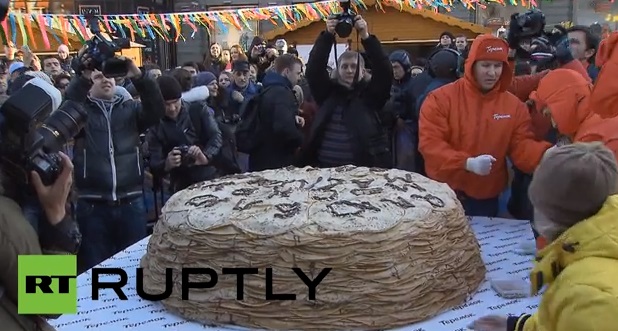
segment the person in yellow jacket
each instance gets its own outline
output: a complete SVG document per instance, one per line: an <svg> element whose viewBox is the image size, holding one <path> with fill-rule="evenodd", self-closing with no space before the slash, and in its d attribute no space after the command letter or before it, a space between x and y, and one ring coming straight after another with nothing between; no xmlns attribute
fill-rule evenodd
<svg viewBox="0 0 618 331"><path fill-rule="evenodd" d="M535 225L539 233L551 241L537 256L537 262L531 274L532 294L536 294L546 285L537 313L517 316L486 316L475 321L472 326L475 331L618 331L618 238L618 168L614 154L600 142L580 143L553 148L546 154L535 172L529 191L529 196L535 209Z"/></svg>

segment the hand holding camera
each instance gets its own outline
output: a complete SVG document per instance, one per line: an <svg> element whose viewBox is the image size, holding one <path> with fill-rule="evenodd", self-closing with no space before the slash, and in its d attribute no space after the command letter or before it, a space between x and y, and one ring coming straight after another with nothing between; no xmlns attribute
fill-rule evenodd
<svg viewBox="0 0 618 331"><path fill-rule="evenodd" d="M54 183L49 186L44 185L42 179L36 171L31 172L32 183L36 191L41 204L51 225L55 225L61 222L66 215L66 205L68 197L71 191L73 179L73 165L69 157L60 151L58 154L61 159L62 167L62 171Z"/></svg>
<svg viewBox="0 0 618 331"><path fill-rule="evenodd" d="M181 151L179 148L173 148L168 154L165 163L165 171L168 172L173 169L178 167L181 166L182 162L182 158Z"/></svg>
<svg viewBox="0 0 618 331"><path fill-rule="evenodd" d="M198 165L206 165L210 162L199 147L194 145L194 146L189 147L188 152L188 154L192 157L194 161L193 164Z"/></svg>
<svg viewBox="0 0 618 331"><path fill-rule="evenodd" d="M326 30L328 33L335 34L335 29L339 21L336 17L329 17L326 22Z"/></svg>
<svg viewBox="0 0 618 331"><path fill-rule="evenodd" d="M358 33L361 39L365 39L369 37L368 29L368 25L367 23L361 15L357 15L354 20L355 23L354 26Z"/></svg>

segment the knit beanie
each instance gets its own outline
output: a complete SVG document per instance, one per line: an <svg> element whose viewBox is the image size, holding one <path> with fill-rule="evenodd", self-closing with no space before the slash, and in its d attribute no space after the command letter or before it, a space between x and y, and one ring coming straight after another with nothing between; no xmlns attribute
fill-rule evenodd
<svg viewBox="0 0 618 331"><path fill-rule="evenodd" d="M175 78L170 76L160 76L157 80L157 82L161 91L164 101L168 101L177 100L181 98L182 92L181 86Z"/></svg>
<svg viewBox="0 0 618 331"><path fill-rule="evenodd" d="M504 40L497 37L492 37L474 41L480 43L474 58L475 61L498 61L502 62L507 63L508 59L508 54L509 48L508 44Z"/></svg>
<svg viewBox="0 0 618 331"><path fill-rule="evenodd" d="M456 39L455 38L455 36L450 32L446 31L442 33L441 32L439 39L440 39L444 36L446 35L447 36L452 40Z"/></svg>
<svg viewBox="0 0 618 331"><path fill-rule="evenodd" d="M217 80L217 77L212 73L208 71L204 71L197 74L195 78L195 86L206 86L210 84L212 82Z"/></svg>
<svg viewBox="0 0 618 331"><path fill-rule="evenodd" d="M577 143L549 149L536 170L529 188L529 198L536 211L541 214L550 222L561 228L567 229L575 224L596 214L601 208L608 197L618 192L618 169L615 154L600 142L592 143Z"/></svg>

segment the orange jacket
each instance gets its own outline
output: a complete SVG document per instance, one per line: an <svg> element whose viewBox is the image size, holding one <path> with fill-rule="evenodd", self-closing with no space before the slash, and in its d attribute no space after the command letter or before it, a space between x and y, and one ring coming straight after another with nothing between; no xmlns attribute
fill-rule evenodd
<svg viewBox="0 0 618 331"><path fill-rule="evenodd" d="M618 51L615 51L618 46L618 32L613 32L609 37L601 42L595 61L597 65L601 68L591 95L590 104L590 109L603 118L609 118L616 117L618 113Z"/></svg>
<svg viewBox="0 0 618 331"><path fill-rule="evenodd" d="M435 90L428 95L421 108L419 123L419 148L425 160L426 173L431 178L448 184L453 190L460 191L472 198L481 199L497 197L506 187L508 176L505 157L510 156L517 167L526 172L532 172L537 165L549 144L535 141L530 130L530 119L527 107L515 96L507 91L512 79L513 72L506 58L500 80L494 89L484 95L480 90L475 80L473 66L479 53L479 49L484 49L486 42L496 43L497 38L490 35L481 35L475 39L465 64L465 76L455 82ZM496 158L490 174L486 176L479 176L465 169L467 159L483 154L489 154ZM501 47L508 49L506 42L500 41Z"/></svg>
<svg viewBox="0 0 618 331"><path fill-rule="evenodd" d="M530 93L536 90L540 81L551 70L547 70L534 74L514 77L508 90L516 96L522 101L527 101ZM532 127L531 127L536 139L540 141L544 140L551 127L551 124L548 119L538 112L534 111L530 112ZM579 73L589 82L592 82L583 64L579 60L574 60L562 66L563 69L569 69ZM509 64L514 67L514 62Z"/></svg>
<svg viewBox="0 0 618 331"><path fill-rule="evenodd" d="M546 75L540 82L537 90L531 94L530 99L534 100L537 110L541 113L545 107L549 110L553 123L561 134L571 137L574 142L589 142L598 141L602 142L618 156L618 117L607 119L603 119L592 111L590 107L590 100L592 85L578 74L573 71L564 69L556 69Z"/></svg>

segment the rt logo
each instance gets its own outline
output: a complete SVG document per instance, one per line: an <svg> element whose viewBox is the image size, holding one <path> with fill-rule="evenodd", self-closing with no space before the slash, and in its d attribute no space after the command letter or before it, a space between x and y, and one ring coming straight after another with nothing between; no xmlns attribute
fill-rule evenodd
<svg viewBox="0 0 618 331"><path fill-rule="evenodd" d="M76 281L77 269L77 259L75 255L20 255L18 258L18 314L77 314L77 285Z"/></svg>

